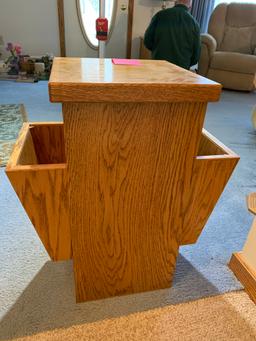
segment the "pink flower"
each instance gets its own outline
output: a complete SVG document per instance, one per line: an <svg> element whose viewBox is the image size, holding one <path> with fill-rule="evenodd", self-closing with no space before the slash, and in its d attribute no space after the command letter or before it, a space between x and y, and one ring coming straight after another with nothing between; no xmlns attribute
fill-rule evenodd
<svg viewBox="0 0 256 341"><path fill-rule="evenodd" d="M16 50L17 55L20 55L22 50L21 46L18 44L17 43L14 47L15 52Z"/></svg>
<svg viewBox="0 0 256 341"><path fill-rule="evenodd" d="M9 43L7 43L6 49L7 51L11 51L13 49L13 45L10 41Z"/></svg>

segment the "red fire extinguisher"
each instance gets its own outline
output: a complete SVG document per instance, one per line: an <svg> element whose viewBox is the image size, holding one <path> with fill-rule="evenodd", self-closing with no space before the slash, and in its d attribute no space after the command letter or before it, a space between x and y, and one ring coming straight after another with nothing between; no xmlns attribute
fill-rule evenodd
<svg viewBox="0 0 256 341"><path fill-rule="evenodd" d="M108 20L105 18L98 18L96 21L96 38L101 41L106 41L108 37Z"/></svg>

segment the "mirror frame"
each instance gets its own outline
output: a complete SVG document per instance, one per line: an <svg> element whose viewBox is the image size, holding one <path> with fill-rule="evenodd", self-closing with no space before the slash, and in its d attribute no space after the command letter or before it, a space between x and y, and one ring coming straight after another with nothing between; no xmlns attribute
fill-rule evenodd
<svg viewBox="0 0 256 341"><path fill-rule="evenodd" d="M77 13L79 21L80 28L82 32L84 39L89 46L90 47L95 50L99 50L99 46L96 46L92 44L88 37L85 29L84 26L81 13L80 0L76 0ZM114 2L111 21L111 25L109 26L108 37L106 43L107 45L111 37L116 19L117 11L117 6L118 0L113 0Z"/></svg>

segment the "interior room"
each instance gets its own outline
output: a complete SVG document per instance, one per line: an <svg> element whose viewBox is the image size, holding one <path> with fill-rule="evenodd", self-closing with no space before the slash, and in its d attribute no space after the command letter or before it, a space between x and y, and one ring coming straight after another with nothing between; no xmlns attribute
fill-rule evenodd
<svg viewBox="0 0 256 341"><path fill-rule="evenodd" d="M256 30L256 0L0 0L0 340L252 340L256 340Z"/></svg>

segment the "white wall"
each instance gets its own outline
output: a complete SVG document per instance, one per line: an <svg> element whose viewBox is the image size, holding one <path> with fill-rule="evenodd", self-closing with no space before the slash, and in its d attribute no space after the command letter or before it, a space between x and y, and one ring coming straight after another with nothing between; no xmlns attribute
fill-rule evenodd
<svg viewBox="0 0 256 341"><path fill-rule="evenodd" d="M48 52L57 55L59 54L58 29L56 1L52 0L0 0L0 33L6 42L17 42L21 44L24 52L33 55L39 55Z"/></svg>
<svg viewBox="0 0 256 341"><path fill-rule="evenodd" d="M41 55L47 53L52 53L56 56L60 54L59 45L58 16L57 11L57 0L0 0L0 35L3 35L5 42L17 42L21 44L23 48L23 52L33 55ZM66 43L67 56L92 57L97 57L97 51L90 48L86 43L83 37L79 24L75 0L64 0L65 10L65 21ZM162 1L158 0L135 0L135 5L133 27L133 43L132 54L134 58L138 57L139 49L139 37L143 35L152 17L157 11L161 9ZM128 0L118 0L116 22L114 30L106 49L106 57L125 57L126 49L127 10L122 12L120 8L122 4L128 5ZM166 2L170 6L171 2Z"/></svg>

